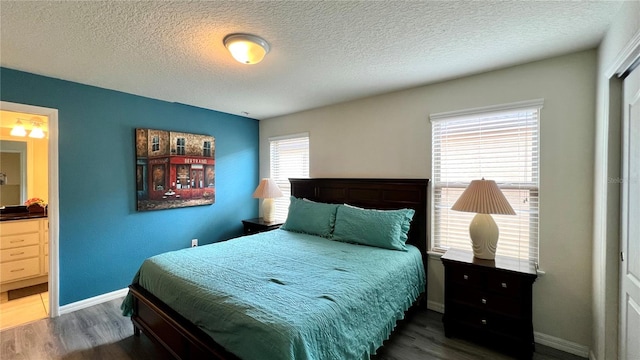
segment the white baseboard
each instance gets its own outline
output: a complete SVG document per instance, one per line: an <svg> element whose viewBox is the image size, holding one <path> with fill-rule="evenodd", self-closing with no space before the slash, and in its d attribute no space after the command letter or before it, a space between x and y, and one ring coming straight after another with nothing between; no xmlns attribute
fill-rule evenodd
<svg viewBox="0 0 640 360"><path fill-rule="evenodd" d="M59 315L61 315L69 313L99 304L116 299L126 296L128 292L128 288L118 290L114 291L83 300L65 305L59 307Z"/></svg>
<svg viewBox="0 0 640 360"><path fill-rule="evenodd" d="M534 342L559 350L585 358L589 358L589 360L597 360L592 351L586 346L582 345L559 338L538 332L534 332ZM427 309L434 311L441 313L444 313L444 305L445 304L429 300L427 302Z"/></svg>
<svg viewBox="0 0 640 360"><path fill-rule="evenodd" d="M549 335L537 332L534 331L534 341L537 343L559 350L575 355L585 358L589 358L592 353L587 346L582 345L566 340Z"/></svg>
<svg viewBox="0 0 640 360"><path fill-rule="evenodd" d="M440 313L444 313L444 304L442 303L437 302L429 300L427 302L427 308L430 310Z"/></svg>

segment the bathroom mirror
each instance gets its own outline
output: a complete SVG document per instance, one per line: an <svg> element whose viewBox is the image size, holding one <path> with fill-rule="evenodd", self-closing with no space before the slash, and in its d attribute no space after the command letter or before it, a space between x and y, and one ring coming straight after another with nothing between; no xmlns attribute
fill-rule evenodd
<svg viewBox="0 0 640 360"><path fill-rule="evenodd" d="M26 164L27 158L27 142L0 140L0 206L19 205L23 204L26 200L27 196L27 168Z"/></svg>

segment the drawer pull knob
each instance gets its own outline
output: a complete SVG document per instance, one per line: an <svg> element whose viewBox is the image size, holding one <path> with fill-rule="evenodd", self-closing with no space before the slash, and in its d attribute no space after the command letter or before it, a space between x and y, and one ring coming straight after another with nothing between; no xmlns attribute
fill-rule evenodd
<svg viewBox="0 0 640 360"><path fill-rule="evenodd" d="M25 270L24 268L19 268L21 269L16 269L10 271L12 272L19 272Z"/></svg>
<svg viewBox="0 0 640 360"><path fill-rule="evenodd" d="M22 251L20 252L12 253L9 255L14 256L25 254L24 253L24 251Z"/></svg>
<svg viewBox="0 0 640 360"><path fill-rule="evenodd" d="M481 300L482 304L486 304L487 302L487 300L483 298Z"/></svg>
<svg viewBox="0 0 640 360"><path fill-rule="evenodd" d="M507 288L507 283L506 282L502 282L501 284L502 288Z"/></svg>
<svg viewBox="0 0 640 360"><path fill-rule="evenodd" d="M15 243L24 242L24 239L20 239L16 240L11 240L10 243Z"/></svg>
<svg viewBox="0 0 640 360"><path fill-rule="evenodd" d="M468 275L464 274L466 275L463 275L463 279L466 280L468 280Z"/></svg>
<svg viewBox="0 0 640 360"><path fill-rule="evenodd" d="M487 324L487 320L486 319L482 319L481 322L484 326L485 325Z"/></svg>

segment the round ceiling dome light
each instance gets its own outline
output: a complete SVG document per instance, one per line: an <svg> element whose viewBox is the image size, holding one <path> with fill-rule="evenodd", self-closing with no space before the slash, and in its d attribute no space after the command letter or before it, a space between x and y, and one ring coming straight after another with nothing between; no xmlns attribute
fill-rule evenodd
<svg viewBox="0 0 640 360"><path fill-rule="evenodd" d="M245 64L256 64L262 61L266 54L270 51L270 47L266 40L254 35L246 34L228 34L223 40L224 45L238 62Z"/></svg>

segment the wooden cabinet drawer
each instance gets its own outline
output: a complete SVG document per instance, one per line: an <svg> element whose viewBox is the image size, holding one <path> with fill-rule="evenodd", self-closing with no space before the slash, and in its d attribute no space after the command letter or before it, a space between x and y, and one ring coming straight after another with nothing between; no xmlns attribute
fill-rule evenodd
<svg viewBox="0 0 640 360"><path fill-rule="evenodd" d="M28 233L17 235L12 235L6 237L4 233L0 238L0 249L6 249L31 245L40 244L40 235L37 231L36 233Z"/></svg>
<svg viewBox="0 0 640 360"><path fill-rule="evenodd" d="M15 221L3 221L0 225L0 232L1 236L36 232L40 232L40 220L17 220Z"/></svg>
<svg viewBox="0 0 640 360"><path fill-rule="evenodd" d="M39 245L32 245L10 249L6 249L0 250L0 262L4 263L8 261L18 260L33 257L39 256Z"/></svg>
<svg viewBox="0 0 640 360"><path fill-rule="evenodd" d="M522 288L523 286L521 278L515 275L501 272L497 272L487 280L487 290L507 296L511 296L518 297L522 292Z"/></svg>
<svg viewBox="0 0 640 360"><path fill-rule="evenodd" d="M46 255L44 258L44 268L42 270L43 274L48 274L49 266L49 255Z"/></svg>
<svg viewBox="0 0 640 360"><path fill-rule="evenodd" d="M0 269L1 279L3 283L9 281L36 276L40 274L40 258L28 258L30 259L18 260L0 264Z"/></svg>
<svg viewBox="0 0 640 360"><path fill-rule="evenodd" d="M522 317L522 303L511 298L473 289L469 289L458 286L454 286L449 293L451 301L470 306L480 310L490 311L517 318Z"/></svg>
<svg viewBox="0 0 640 360"><path fill-rule="evenodd" d="M484 273L478 271L466 266L451 266L449 270L447 270L451 272L451 281L458 284L462 286L476 288L483 288L486 281Z"/></svg>
<svg viewBox="0 0 640 360"><path fill-rule="evenodd" d="M521 336L523 332L522 322L520 320L511 318L506 316L502 316L488 311L479 311L473 308L464 306L456 307L456 315L453 316L452 320L459 322L477 329L483 329L509 336Z"/></svg>
<svg viewBox="0 0 640 360"><path fill-rule="evenodd" d="M261 218L255 218L253 219L242 220L243 226L243 235L250 235L262 232L274 230L280 228L283 222L266 222Z"/></svg>

